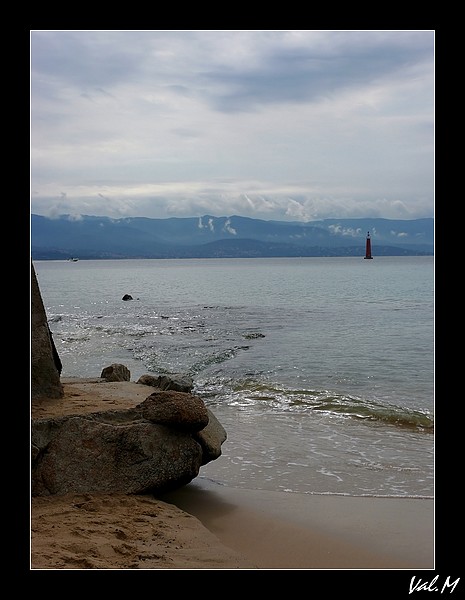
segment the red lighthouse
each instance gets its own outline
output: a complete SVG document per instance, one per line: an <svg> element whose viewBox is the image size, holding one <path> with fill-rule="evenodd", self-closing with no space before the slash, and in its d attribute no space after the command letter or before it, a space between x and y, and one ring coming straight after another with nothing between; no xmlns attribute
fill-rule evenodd
<svg viewBox="0 0 465 600"><path fill-rule="evenodd" d="M371 259L373 258L371 252L371 241L369 232L367 232L366 245L366 253L364 258L367 259Z"/></svg>

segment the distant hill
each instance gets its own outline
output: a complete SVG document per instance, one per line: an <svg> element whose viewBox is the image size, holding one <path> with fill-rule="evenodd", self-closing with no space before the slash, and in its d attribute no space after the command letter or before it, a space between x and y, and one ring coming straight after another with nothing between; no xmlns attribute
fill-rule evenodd
<svg viewBox="0 0 465 600"><path fill-rule="evenodd" d="M188 218L151 219L142 217L113 219L108 217L84 216L77 219L64 214L57 219L31 214L31 255L34 260L64 259L75 257L83 259L134 258L183 258L313 256L364 256L366 233L370 232L373 256L422 255L434 255L434 219L397 220L381 219L326 219L309 223L276 221L268 221L238 216L224 217L205 216Z"/></svg>

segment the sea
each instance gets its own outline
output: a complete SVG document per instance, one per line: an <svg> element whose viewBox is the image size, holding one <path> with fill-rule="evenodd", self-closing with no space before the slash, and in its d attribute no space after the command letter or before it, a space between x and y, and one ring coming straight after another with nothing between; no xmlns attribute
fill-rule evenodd
<svg viewBox="0 0 465 600"><path fill-rule="evenodd" d="M181 374L193 377L195 394L201 397L228 433L219 458L202 467L198 477L224 486L295 493L428 498L434 497L435 479L434 411L435 407L434 256L374 257L372 261L357 257L202 259L162 259L33 261L50 328L63 366L61 377L100 377L102 369L114 363L124 364L131 371L131 382L146 374ZM133 300L121 300L127 293Z"/></svg>

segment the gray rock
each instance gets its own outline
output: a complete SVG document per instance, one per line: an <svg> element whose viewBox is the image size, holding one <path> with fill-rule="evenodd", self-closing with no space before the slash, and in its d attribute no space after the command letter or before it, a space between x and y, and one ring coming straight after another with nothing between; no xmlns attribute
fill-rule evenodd
<svg viewBox="0 0 465 600"><path fill-rule="evenodd" d="M208 425L209 419L208 413L205 405L202 399L194 395L187 393L168 390L155 392L150 395L141 403L135 408L140 409L144 418L154 423L166 425L184 431L195 432L203 429Z"/></svg>
<svg viewBox="0 0 465 600"><path fill-rule="evenodd" d="M31 474L33 495L40 496L55 494L90 492L108 492L133 494L164 491L180 487L188 483L198 475L200 467L221 456L221 445L226 439L226 432L211 412L205 408L201 399L181 392L161 391L150 396L143 402L132 409L116 410L33 420L31 432L32 462ZM160 413L163 424L154 422L145 417L160 419ZM161 403L151 396L159 396L164 399ZM207 426L200 428L206 420Z"/></svg>
<svg viewBox="0 0 465 600"><path fill-rule="evenodd" d="M202 466L220 457L222 452L221 447L227 438L227 434L225 430L214 414L207 408L209 419L208 425L203 429L196 433L194 437L201 445L203 449L203 453Z"/></svg>
<svg viewBox="0 0 465 600"><path fill-rule="evenodd" d="M136 383L155 387L164 390L173 390L183 392L191 392L193 388L193 379L187 375L180 374L162 375L155 376L153 375L147 374L141 376Z"/></svg>
<svg viewBox="0 0 465 600"><path fill-rule="evenodd" d="M130 381L130 377L131 375L129 369L124 365L116 363L104 368L101 373L101 378L102 378L109 382Z"/></svg>
<svg viewBox="0 0 465 600"><path fill-rule="evenodd" d="M64 394L62 385L60 380L61 364L48 323L34 267L31 262L31 398L33 402L42 398L61 398Z"/></svg>
<svg viewBox="0 0 465 600"><path fill-rule="evenodd" d="M191 436L141 419L133 421L130 410L127 423L122 419L116 423L110 419L96 419L89 415L78 415L60 419L61 423L53 422L48 424L40 423L33 425L33 445L36 449L32 472L32 494L36 496L87 492L124 493L133 494L167 490L186 484L197 476L202 462L202 446ZM50 438L45 447L41 445L46 438ZM41 433L36 436L36 426Z"/></svg>

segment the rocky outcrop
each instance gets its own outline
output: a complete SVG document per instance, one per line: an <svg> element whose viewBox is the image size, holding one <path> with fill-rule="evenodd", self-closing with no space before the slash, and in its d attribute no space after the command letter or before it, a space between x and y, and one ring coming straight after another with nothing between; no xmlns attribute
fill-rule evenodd
<svg viewBox="0 0 465 600"><path fill-rule="evenodd" d="M198 475L200 467L221 456L221 445L227 438L225 430L199 397L184 392L160 391L152 394L132 409L98 412L88 414L36 420L32 422L32 494L36 496L88 492L108 492L133 494L164 491L185 485Z"/></svg>
<svg viewBox="0 0 465 600"><path fill-rule="evenodd" d="M49 327L34 267L31 262L31 398L33 402L44 398L61 398L63 394L63 387L60 380L61 364Z"/></svg>
<svg viewBox="0 0 465 600"><path fill-rule="evenodd" d="M188 483L198 475L200 467L221 456L221 445L227 438L225 430L200 398L192 394L193 382L190 377L175 374L158 376L144 375L137 382L151 387L152 391L146 399L132 408L33 419L31 427L31 472L32 492L34 496L74 493L118 493L137 494L170 490ZM36 408L57 399L66 398L60 378L61 364L48 323L34 268L31 263L32 357L32 403ZM125 365L113 364L101 370L101 380L105 382L130 382L130 372Z"/></svg>

